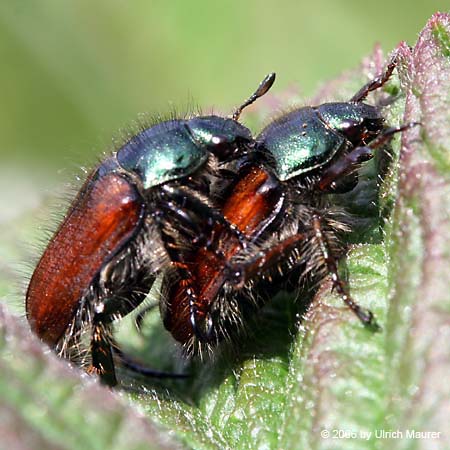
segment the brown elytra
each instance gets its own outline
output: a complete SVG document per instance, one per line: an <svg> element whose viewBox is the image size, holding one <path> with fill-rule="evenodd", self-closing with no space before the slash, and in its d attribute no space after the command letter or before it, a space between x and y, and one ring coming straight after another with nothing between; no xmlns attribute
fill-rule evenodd
<svg viewBox="0 0 450 450"><path fill-rule="evenodd" d="M49 243L34 272L26 296L26 307L27 317L34 332L45 342L51 346L55 346L68 327L76 312L81 299L87 292L94 278L98 274L102 267L130 237L134 232L139 222L141 215L142 202L134 187L120 175L110 174L100 178L89 178L70 208L64 220Z"/></svg>
<svg viewBox="0 0 450 450"><path fill-rule="evenodd" d="M225 233L223 227L216 225L213 233L222 257L215 252L204 247L198 250L193 261L189 264L194 280L188 280L179 280L170 287L168 298L168 314L165 318L164 324L176 340L182 343L187 343L193 335L193 331L190 320L189 300L186 294L186 287L187 281L191 283L195 290L198 300L198 317L205 317L211 304L227 280L225 267L227 262L241 250L241 246L237 240L230 237L229 233ZM282 199L280 195L280 184L267 170L257 164L249 168L246 173L235 186L222 209L224 217L247 237L249 241L253 240L267 228L275 210L279 208L279 204Z"/></svg>

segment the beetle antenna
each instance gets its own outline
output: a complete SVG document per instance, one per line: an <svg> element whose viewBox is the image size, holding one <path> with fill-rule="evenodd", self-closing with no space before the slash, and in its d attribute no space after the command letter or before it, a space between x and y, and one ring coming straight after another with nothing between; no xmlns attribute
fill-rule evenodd
<svg viewBox="0 0 450 450"><path fill-rule="evenodd" d="M240 106L236 109L232 115L232 119L236 121L238 120L243 110L248 106L255 102L259 98L268 92L268 91L272 86L277 75L273 72L267 75L261 82L255 92Z"/></svg>

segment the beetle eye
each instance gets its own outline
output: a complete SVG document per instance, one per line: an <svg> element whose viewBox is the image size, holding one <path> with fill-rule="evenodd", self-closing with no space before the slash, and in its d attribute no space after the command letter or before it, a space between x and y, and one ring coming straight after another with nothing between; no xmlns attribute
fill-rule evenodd
<svg viewBox="0 0 450 450"><path fill-rule="evenodd" d="M342 130L345 130L356 127L356 126L360 125L360 122L354 121L349 119L349 120L344 121L341 126Z"/></svg>
<svg viewBox="0 0 450 450"><path fill-rule="evenodd" d="M225 137L217 136L213 136L211 140L212 144L217 145L222 145L226 143L226 139Z"/></svg>
<svg viewBox="0 0 450 450"><path fill-rule="evenodd" d="M365 128L362 123L354 120L348 119L342 123L340 128L342 132L349 141L354 145L358 144L361 139L361 131Z"/></svg>
<svg viewBox="0 0 450 450"><path fill-rule="evenodd" d="M236 137L234 142L230 142L223 139L218 140L217 144L214 145L209 148L209 151L215 155L221 163L225 163L238 158L246 154L251 147L252 149L252 142L250 142L246 139L238 137Z"/></svg>

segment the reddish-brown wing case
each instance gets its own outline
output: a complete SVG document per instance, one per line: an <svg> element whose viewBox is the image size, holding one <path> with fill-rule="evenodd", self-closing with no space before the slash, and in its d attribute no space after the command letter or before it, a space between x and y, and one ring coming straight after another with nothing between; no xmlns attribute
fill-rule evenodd
<svg viewBox="0 0 450 450"><path fill-rule="evenodd" d="M63 222L49 243L34 272L26 296L26 305L27 317L34 332L48 344L54 346L65 332L77 309L80 300L87 291L96 274L101 270L103 264L111 258L134 233L140 221L143 205L141 198L135 188L124 178L117 174L111 173L100 177L92 176L85 184L69 210Z"/></svg>
<svg viewBox="0 0 450 450"><path fill-rule="evenodd" d="M225 204L222 211L227 220L234 225L251 240L261 233L262 229L268 225L268 221L272 216L280 201L279 184L273 182L273 176L264 169L255 165L237 184ZM215 299L226 280L225 275L225 263L231 259L240 249L238 242L219 230L215 230L215 237L221 241L219 247L224 257L220 259L214 251L209 251L203 248L197 252L192 265L193 280L198 298L198 307L199 315L205 315L210 305ZM179 342L186 343L192 336L192 328L189 318L190 310L185 291L186 287L183 279L169 289L168 306L169 313L165 320L165 326Z"/></svg>

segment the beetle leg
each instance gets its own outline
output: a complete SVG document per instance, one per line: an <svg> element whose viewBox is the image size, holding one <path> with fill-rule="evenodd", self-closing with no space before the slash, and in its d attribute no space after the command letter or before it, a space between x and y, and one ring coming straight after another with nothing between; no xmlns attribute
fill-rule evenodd
<svg viewBox="0 0 450 450"><path fill-rule="evenodd" d="M370 148L374 149L379 147L387 143L391 140L393 135L397 133L401 132L422 124L419 122L409 122L409 123L402 125L399 127L393 127L387 128L373 140L370 144Z"/></svg>
<svg viewBox="0 0 450 450"><path fill-rule="evenodd" d="M316 187L321 191L327 192L346 192L338 188L337 181L352 173L359 165L366 161L370 160L373 156L373 150L389 142L394 134L395 134L421 124L416 122L412 122L398 127L387 128L368 145L356 147L332 163L326 168L322 170L320 178L317 183Z"/></svg>
<svg viewBox="0 0 450 450"><path fill-rule="evenodd" d="M238 239L239 243L242 248L246 248L248 242L246 237L235 225L231 223L224 217L222 213L209 206L194 196L179 189L165 185L162 187L168 195L170 199L179 204L183 208L187 208L201 217L208 222L209 225L216 223L221 225Z"/></svg>
<svg viewBox="0 0 450 450"><path fill-rule="evenodd" d="M395 54L391 59L384 72L380 75L370 81L359 90L350 100L350 102L362 102L367 96L370 92L376 90L380 88L388 81L392 74L394 69L397 65L397 59Z"/></svg>
<svg viewBox="0 0 450 450"><path fill-rule="evenodd" d="M119 358L123 366L132 371L138 373L142 375L151 377L156 378L186 378L190 376L188 374L184 374L168 372L155 370L139 363L134 360L124 353L120 349L115 343L112 347L114 352Z"/></svg>
<svg viewBox="0 0 450 450"><path fill-rule="evenodd" d="M325 265L333 283L333 287L346 305L353 311L363 324L371 328L375 331L380 329L372 312L359 306L352 298L349 292L348 286L342 281L339 275L337 267L337 261L331 250L328 240L322 226L323 219L319 214L315 214L312 219L312 224L315 236L315 239L320 247L320 251Z"/></svg>
<svg viewBox="0 0 450 450"><path fill-rule="evenodd" d="M316 187L321 191L327 192L340 192L340 193L349 191L357 184L357 175L355 175L354 183L345 190L341 189L339 184L336 182L355 171L354 170L362 163L367 161L373 157L372 148L366 146L361 147L357 147L348 153L339 158L321 172L321 176L317 183Z"/></svg>
<svg viewBox="0 0 450 450"><path fill-rule="evenodd" d="M212 230L213 226L218 222L230 230L231 224L220 213L201 202L195 197L178 189L171 188L167 191L170 197L161 205L161 209L168 211L181 223L187 225L189 229L196 231L198 236L195 239L197 245L205 239L204 245L206 249L212 251L221 259L225 258L223 254L213 247L214 242ZM198 339L203 342L209 342L213 337L213 322L209 312L204 312L200 305L195 286L195 277L185 260L185 255L183 255L176 241L171 236L166 236L166 241L165 248L173 265L177 270L181 278L181 284L189 305L189 316L193 332ZM197 214L203 221L203 229L200 228L195 220L189 213ZM205 234L208 229L211 229L211 233Z"/></svg>
<svg viewBox="0 0 450 450"><path fill-rule="evenodd" d="M211 342L213 338L214 333L214 326L212 318L210 313L208 312L202 318L199 312L196 302L189 298L190 314L190 322L193 329L194 333L198 339L202 342Z"/></svg>
<svg viewBox="0 0 450 450"><path fill-rule="evenodd" d="M101 382L111 387L117 385L117 379L115 373L114 362L112 352L114 352L119 358L124 367L137 373L147 376L158 378L186 378L188 375L154 370L138 363L131 359L118 348L117 344L112 343L109 327L105 326L99 315L94 321L92 340L91 344L92 360L92 366L87 371L96 374L100 377Z"/></svg>
<svg viewBox="0 0 450 450"><path fill-rule="evenodd" d="M115 386L117 381L111 347L110 327L102 322L101 315L97 315L95 312L93 320L93 327L91 341L92 365L87 371L95 373L100 377L101 382L109 386Z"/></svg>
<svg viewBox="0 0 450 450"><path fill-rule="evenodd" d="M302 246L306 248L312 244L318 246L321 263L319 267L315 267L318 273L324 265L332 280L333 287L346 305L353 311L363 324L375 330L380 328L375 319L372 312L361 307L352 299L347 286L340 278L337 267L337 258L333 255L332 250L322 225L323 219L317 212L312 216L311 233L298 233L285 239L276 245L268 248L260 252L251 260L236 264L228 267L229 274L229 280L237 289L242 288L246 282L256 276L259 276L272 267L278 264L286 261L290 254L296 249L302 250ZM303 259L300 256L294 264L302 263Z"/></svg>
<svg viewBox="0 0 450 450"><path fill-rule="evenodd" d="M181 283L183 287L183 290L188 300L189 308L189 316L193 332L200 341L207 342L211 340L213 335L213 323L209 312L203 312L199 306L199 301L195 287L195 278L187 263L183 261L183 257L180 253L175 241L166 242L166 248L173 266L176 267L181 278Z"/></svg>
<svg viewBox="0 0 450 450"><path fill-rule="evenodd" d="M204 232L201 228L199 223L193 216L189 210L185 208L180 208L175 204L173 202L167 201L160 206L161 210L169 214L177 220L180 225L184 226L194 234L195 236L192 243L195 245L201 245L202 239L206 239ZM163 222L160 219L159 223Z"/></svg>
<svg viewBox="0 0 450 450"><path fill-rule="evenodd" d="M225 259L223 252L218 249L214 237L214 231L213 229L214 223L212 219L206 219L206 223L202 224L203 228L201 228L198 219L197 220L191 215L189 210L186 208L181 209L171 202L167 202L161 205L161 209L168 212L182 225L183 225L194 234L190 243L195 247L204 246L206 250L213 252L217 257L223 260Z"/></svg>
<svg viewBox="0 0 450 450"><path fill-rule="evenodd" d="M253 257L244 261L230 264L226 267L228 281L232 283L236 289L242 288L246 282L255 277L259 276L272 267L279 263L284 262L291 252L307 241L308 237L305 233L298 233L287 238L275 245L259 252Z"/></svg>
<svg viewBox="0 0 450 450"><path fill-rule="evenodd" d="M178 261L173 263L179 271L182 278L181 283L186 296L187 296L189 307L189 317L193 332L198 339L203 342L210 342L213 336L213 325L212 318L209 312L203 313L199 307L199 302L194 285L194 277L187 265Z"/></svg>

